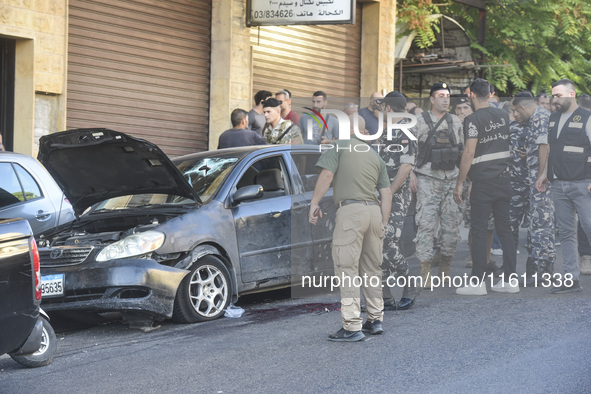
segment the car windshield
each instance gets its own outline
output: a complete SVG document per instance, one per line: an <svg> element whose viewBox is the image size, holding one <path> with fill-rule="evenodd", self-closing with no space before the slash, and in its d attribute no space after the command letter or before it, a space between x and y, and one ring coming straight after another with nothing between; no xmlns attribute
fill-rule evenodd
<svg viewBox="0 0 591 394"><path fill-rule="evenodd" d="M180 161L174 161L178 169L193 188L204 204L208 202L213 198L227 176L235 165L239 158L234 156L228 157L206 157L190 158Z"/></svg>
<svg viewBox="0 0 591 394"><path fill-rule="evenodd" d="M198 157L175 162L176 166L197 193L202 203L207 203L213 198L227 176L239 158L237 157ZM196 203L191 199L179 196L162 194L141 194L137 195L130 195L112 198L99 203L95 205L86 212L94 213L115 210L134 209L158 205L166 205L177 206Z"/></svg>

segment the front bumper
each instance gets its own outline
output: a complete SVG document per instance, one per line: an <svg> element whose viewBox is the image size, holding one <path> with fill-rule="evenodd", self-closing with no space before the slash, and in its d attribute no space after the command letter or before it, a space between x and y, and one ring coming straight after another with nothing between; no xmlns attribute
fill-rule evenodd
<svg viewBox="0 0 591 394"><path fill-rule="evenodd" d="M42 308L47 311L69 311L73 310L102 311L140 311L160 320L172 317L176 293L180 283L188 271L162 265L151 259L145 259L136 258L114 260L106 262L86 262L82 264L71 266L53 267L41 266L41 276L57 274L64 274L64 296L44 297L42 301Z"/></svg>

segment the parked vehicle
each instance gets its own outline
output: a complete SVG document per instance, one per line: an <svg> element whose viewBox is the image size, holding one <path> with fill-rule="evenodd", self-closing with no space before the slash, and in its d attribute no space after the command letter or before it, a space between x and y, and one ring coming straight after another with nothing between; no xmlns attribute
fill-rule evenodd
<svg viewBox="0 0 591 394"><path fill-rule="evenodd" d="M57 345L56 336L49 322L49 318L43 312L40 316L41 290L39 259L37 247L30 226L26 220L16 219L1 219L0 224L0 355L7 353L16 361L27 367L37 367L49 364L53 359Z"/></svg>
<svg viewBox="0 0 591 394"><path fill-rule="evenodd" d="M0 152L0 218L22 218L28 220L34 234L38 235L57 226L74 220L74 210L62 191L42 165L32 157L18 153L8 152Z"/></svg>
<svg viewBox="0 0 591 394"><path fill-rule="evenodd" d="M41 137L39 158L60 185L80 216L78 220L44 235L40 247L44 289L43 306L48 310L141 311L159 320L172 317L175 321L185 323L215 319L222 315L230 302L242 294L289 286L302 275L332 271L330 247L335 209L331 190L321 202L325 215L321 224L313 226L308 223L308 210L318 172L315 166L320 153L317 146L277 146L238 148L198 153L171 160L154 144L109 129L77 129Z"/></svg>

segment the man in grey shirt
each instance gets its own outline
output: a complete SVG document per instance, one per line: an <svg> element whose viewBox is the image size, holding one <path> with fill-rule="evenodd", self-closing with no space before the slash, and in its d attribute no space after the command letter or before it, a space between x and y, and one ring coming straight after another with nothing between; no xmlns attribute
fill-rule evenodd
<svg viewBox="0 0 591 394"><path fill-rule="evenodd" d="M262 90L256 93L254 97L255 107L249 111L248 116L249 119L248 128L256 133L260 136L262 136L262 131L266 123L266 121L263 112L263 103L267 98L272 97L272 93L270 91Z"/></svg>

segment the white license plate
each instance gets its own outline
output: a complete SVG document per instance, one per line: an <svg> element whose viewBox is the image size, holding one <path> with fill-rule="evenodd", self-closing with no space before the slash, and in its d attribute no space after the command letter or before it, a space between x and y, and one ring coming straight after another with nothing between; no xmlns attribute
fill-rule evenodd
<svg viewBox="0 0 591 394"><path fill-rule="evenodd" d="M42 297L60 296L64 294L64 274L57 274L53 275L43 276L41 277L42 285Z"/></svg>

